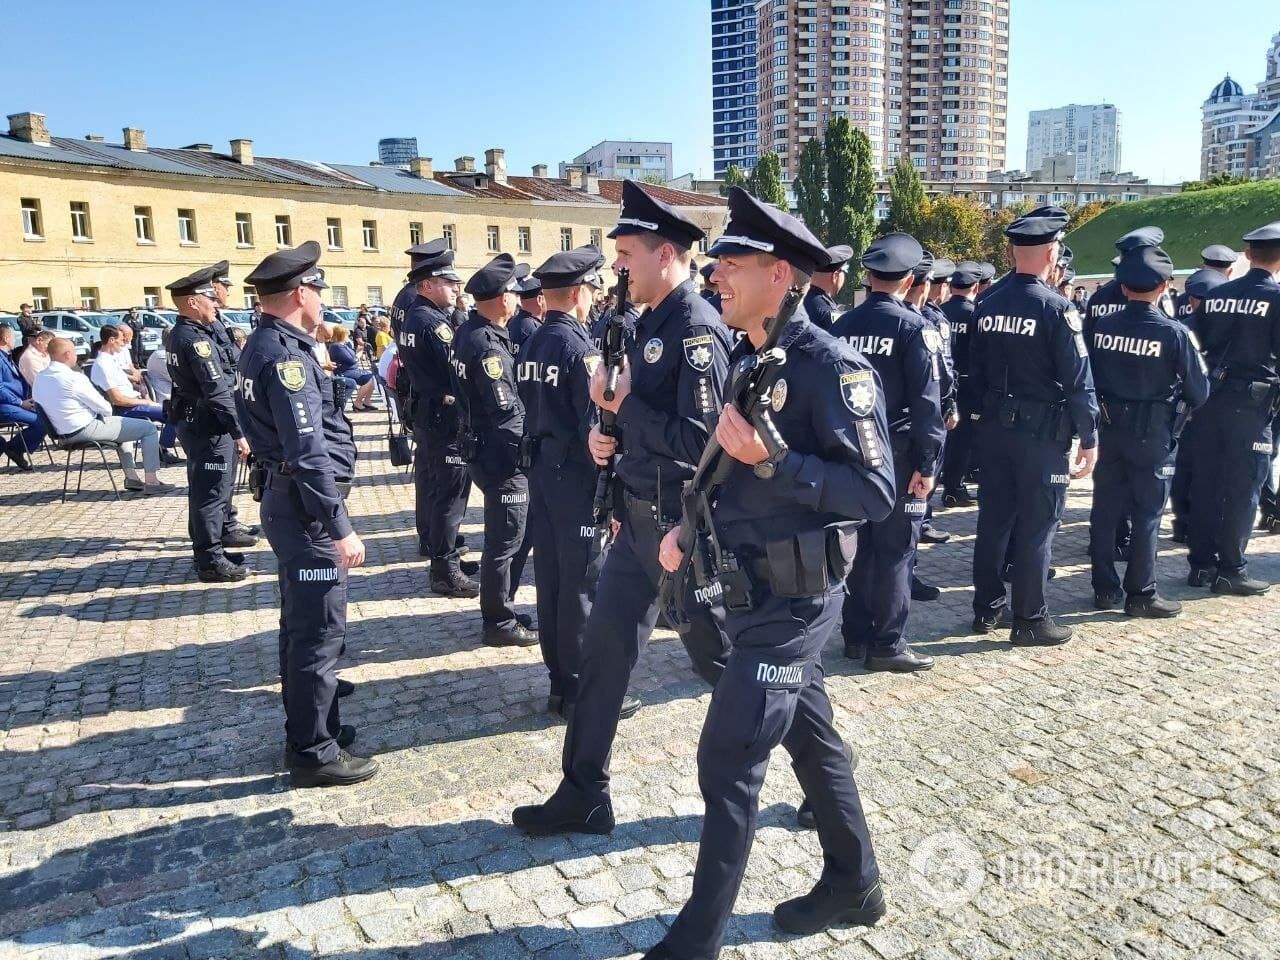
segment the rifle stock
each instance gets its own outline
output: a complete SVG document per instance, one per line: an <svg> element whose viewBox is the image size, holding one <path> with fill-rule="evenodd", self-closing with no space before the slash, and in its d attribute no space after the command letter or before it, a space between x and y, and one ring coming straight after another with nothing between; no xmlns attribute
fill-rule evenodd
<svg viewBox="0 0 1280 960"><path fill-rule="evenodd" d="M606 370L606 380L604 398L610 402L614 399L619 376L625 359L625 316L629 308L629 270L621 267L618 271L618 298L614 314L607 323L602 341L602 361ZM593 500L593 522L602 528L608 520L614 475L613 457L607 464L598 469L596 488ZM599 419L601 433L607 436L616 437L616 417L614 413L601 408Z"/></svg>

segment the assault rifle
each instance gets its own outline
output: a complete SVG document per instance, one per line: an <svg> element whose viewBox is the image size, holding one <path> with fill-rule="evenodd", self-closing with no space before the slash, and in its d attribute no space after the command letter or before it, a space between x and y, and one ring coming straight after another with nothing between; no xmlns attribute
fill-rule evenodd
<svg viewBox="0 0 1280 960"><path fill-rule="evenodd" d="M683 487L679 545L684 558L675 573L665 573L659 585L659 599L668 623L679 632L687 629L689 621L683 606L690 572L700 588L718 579L727 609L748 610L752 607L750 573L739 564L737 556L720 545L712 517L712 502L738 462L727 454L712 432L706 443L695 474ZM769 400L786 358L785 351L776 344L804 298L799 287L792 287L784 298L776 315L765 322L765 342L753 353L737 361L725 396L758 432L770 456L753 468L757 475L767 479L789 451L785 440L774 426L769 411Z"/></svg>
<svg viewBox="0 0 1280 960"><path fill-rule="evenodd" d="M601 342L602 362L606 371L605 400L612 401L615 397L618 380L625 358L625 330L626 314L630 308L629 299L629 270L621 267L617 272L617 301L614 313L607 322ZM593 503L593 520L596 526L603 528L607 526L612 503L612 490L615 476L612 456L607 464L598 468L597 480ZM616 415L600 407L599 423L601 434L616 438Z"/></svg>

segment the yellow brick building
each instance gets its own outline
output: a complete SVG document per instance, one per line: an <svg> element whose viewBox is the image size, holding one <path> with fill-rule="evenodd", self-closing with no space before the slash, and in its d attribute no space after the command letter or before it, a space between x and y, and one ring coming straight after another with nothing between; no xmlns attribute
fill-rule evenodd
<svg viewBox="0 0 1280 960"><path fill-rule="evenodd" d="M471 157L459 157L450 171L434 170L429 159L420 157L409 169L331 164L254 156L250 140L235 140L226 154L201 143L177 149L147 147L144 131L126 127L120 145L93 139L50 137L42 114L11 114L8 133L0 136L0 311L16 312L19 303L32 302L37 310L58 307L108 308L169 302L163 286L203 265L227 258L236 287L232 305L250 305L253 291L239 283L268 253L309 240L319 241L332 304L389 303L404 282L408 259L403 252L409 245L444 235L457 251L457 264L464 277L501 250L535 266L557 251L593 242L612 255L604 236L616 221L622 181L597 179L572 168L567 179L547 177L545 167L535 167L532 176L507 175L504 151L490 148L480 169ZM725 207L719 198L644 184L645 189L681 210L714 237L721 231Z"/></svg>

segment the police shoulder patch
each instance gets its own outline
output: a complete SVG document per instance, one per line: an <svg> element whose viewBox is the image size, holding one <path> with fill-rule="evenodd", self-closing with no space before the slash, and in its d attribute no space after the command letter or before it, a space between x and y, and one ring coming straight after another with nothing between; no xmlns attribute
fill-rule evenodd
<svg viewBox="0 0 1280 960"><path fill-rule="evenodd" d="M1073 307L1066 309L1064 315L1064 319L1069 329L1075 333L1080 333L1084 327L1079 312Z"/></svg>
<svg viewBox="0 0 1280 960"><path fill-rule="evenodd" d="M712 345L713 339L711 335L703 335L683 339L684 355L689 365L698 372L705 372L711 367L713 358Z"/></svg>
<svg viewBox="0 0 1280 960"><path fill-rule="evenodd" d="M874 409L876 400L876 391L874 373L870 370L858 370L840 374L840 387L842 399L848 409L858 418L868 417Z"/></svg>
<svg viewBox="0 0 1280 960"><path fill-rule="evenodd" d="M931 327L926 327L922 329L922 339L927 349L932 353L938 353L941 349L941 337L937 330Z"/></svg>
<svg viewBox="0 0 1280 960"><path fill-rule="evenodd" d="M502 378L503 370L501 358L495 355L489 355L482 358L482 368L486 376L494 380L498 380Z"/></svg>
<svg viewBox="0 0 1280 960"><path fill-rule="evenodd" d="M193 348L196 354L203 359L207 359L211 357L212 353L212 345L210 341L204 340L198 340L193 342Z"/></svg>
<svg viewBox="0 0 1280 960"><path fill-rule="evenodd" d="M453 328L446 322L440 321L433 329L436 336L443 342L447 344L452 343L454 336Z"/></svg>
<svg viewBox="0 0 1280 960"><path fill-rule="evenodd" d="M602 361L602 357L598 354L588 354L583 357L582 361L587 373L588 377L593 377L597 369Z"/></svg>
<svg viewBox="0 0 1280 960"><path fill-rule="evenodd" d="M276 363L277 376L284 387L292 392L300 391L306 383L306 374L304 365L302 361L291 360Z"/></svg>

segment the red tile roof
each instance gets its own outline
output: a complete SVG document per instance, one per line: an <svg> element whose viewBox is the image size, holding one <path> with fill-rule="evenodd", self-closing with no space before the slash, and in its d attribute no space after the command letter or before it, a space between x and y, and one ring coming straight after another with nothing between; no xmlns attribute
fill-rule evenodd
<svg viewBox="0 0 1280 960"><path fill-rule="evenodd" d="M649 183L637 182L638 186L651 197L661 202L678 207L685 206L722 207L726 205L726 200L722 197L674 189ZM620 204L621 200L623 180L611 179L603 179L599 181L600 194L613 204Z"/></svg>

